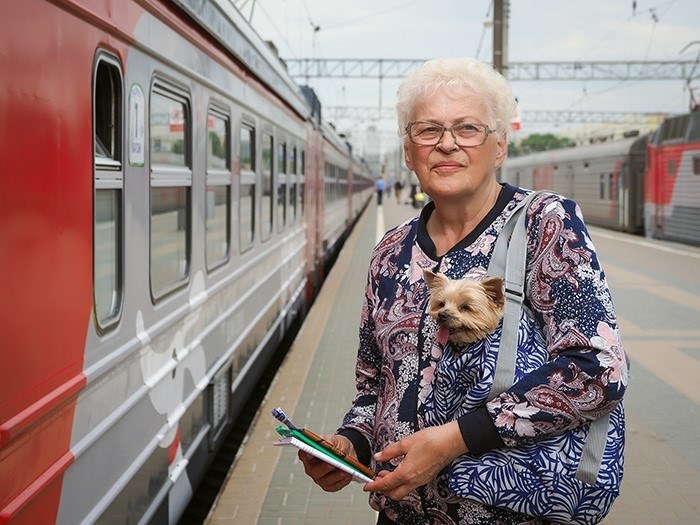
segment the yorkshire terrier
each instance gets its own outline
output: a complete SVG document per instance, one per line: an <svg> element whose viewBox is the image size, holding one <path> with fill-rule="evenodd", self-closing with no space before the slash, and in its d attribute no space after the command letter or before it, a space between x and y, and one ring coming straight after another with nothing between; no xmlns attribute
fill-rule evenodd
<svg viewBox="0 0 700 525"><path fill-rule="evenodd" d="M424 270L423 275L430 291L429 313L438 324L437 341L444 346L447 341L457 344L473 343L495 331L503 314L505 298L503 288L503 279L496 277L486 277L480 282L467 277L457 280L453 280L442 274Z"/></svg>

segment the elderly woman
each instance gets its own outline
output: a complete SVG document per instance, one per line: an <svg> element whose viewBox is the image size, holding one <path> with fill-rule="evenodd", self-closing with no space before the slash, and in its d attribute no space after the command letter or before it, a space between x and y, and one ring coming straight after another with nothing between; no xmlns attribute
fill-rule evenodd
<svg viewBox="0 0 700 525"><path fill-rule="evenodd" d="M507 155L507 128L515 109L515 100L505 79L487 65L471 59L444 59L429 61L405 80L398 91L397 114L408 168L416 172L422 189L433 199L416 218L386 233L372 254L362 315L356 371L357 393L340 429L328 440L377 471L377 478L364 486L382 524L497 524L546 523L553 518L545 500L527 493L539 486L519 487L519 481L497 471L504 458L493 454L541 453L538 444L577 432L599 417L613 413L613 427L623 429L622 398L627 381L627 369L609 291L577 204L553 193L537 195L526 211L527 250L525 304L532 314L522 315L514 386L489 401L500 328L486 339L465 345L441 344L436 339L437 325L428 314L428 289L421 272L426 268L456 278L484 279L496 240L506 220L528 191L497 182L496 173ZM611 486L603 486L587 522L597 522L609 509L619 488L623 430L616 435L614 455L606 447L606 457L612 458ZM326 491L338 491L350 482L350 476L300 452L306 473ZM567 479L561 485L561 499L571 502L567 522L587 503L568 493L580 487ZM559 470L559 456L545 454L546 469ZM561 448L579 451L585 432ZM458 395L456 405L443 402Z"/></svg>

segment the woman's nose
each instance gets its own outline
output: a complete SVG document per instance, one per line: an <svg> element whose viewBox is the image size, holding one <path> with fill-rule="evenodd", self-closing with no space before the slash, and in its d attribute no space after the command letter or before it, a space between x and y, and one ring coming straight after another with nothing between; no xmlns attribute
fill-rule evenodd
<svg viewBox="0 0 700 525"><path fill-rule="evenodd" d="M452 151L459 148L456 142L456 139L452 130L453 129L445 129L437 145L441 150L446 151Z"/></svg>

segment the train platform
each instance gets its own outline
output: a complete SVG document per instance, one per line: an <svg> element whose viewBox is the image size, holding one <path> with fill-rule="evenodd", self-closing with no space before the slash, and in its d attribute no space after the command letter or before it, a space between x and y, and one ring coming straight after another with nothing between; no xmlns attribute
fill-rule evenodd
<svg viewBox="0 0 700 525"><path fill-rule="evenodd" d="M369 255L379 236L387 229L416 215L417 210L407 204L397 204L392 194L380 207L374 202L366 209L349 237L275 378L241 447L215 503L205 521L206 525L242 524L247 525L368 525L376 522L376 513L368 506L366 494L356 482L337 493L325 493L305 475L295 449L275 447L277 421L269 413L279 405L297 424L306 426L321 434L333 432L341 420L354 394L354 368L359 320ZM633 387L628 390L631 398L627 404L627 450L622 494L603 524L610 525L687 523L700 523L700 507L697 496L700 479L700 454L694 437L675 434L665 434L668 415L675 412L677 418L690 418L689 428L697 430L700 391L695 381L681 394L683 414L677 413L679 393L667 385L655 394L659 374L672 373L676 364L660 360L652 374L644 359L649 359L643 342L649 339L634 318L621 318L624 339L627 328L633 348L628 348L632 361ZM612 287L626 305L626 290L634 290L639 277L624 271L624 264L612 257L608 277L618 283L619 291ZM681 379L698 369L698 360L686 359ZM598 238L594 228L593 235L600 252L611 236L601 231ZM700 310L697 297L686 296L681 302L690 300L691 311ZM700 340L696 323L691 323L689 339ZM700 251L693 251L691 262L696 264Z"/></svg>

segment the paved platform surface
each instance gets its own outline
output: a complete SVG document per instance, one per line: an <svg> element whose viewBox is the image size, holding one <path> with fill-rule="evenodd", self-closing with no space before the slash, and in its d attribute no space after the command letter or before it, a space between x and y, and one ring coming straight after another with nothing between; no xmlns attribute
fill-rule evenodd
<svg viewBox="0 0 700 525"><path fill-rule="evenodd" d="M700 249L661 243L592 228L592 235L610 282L625 345L632 362L630 387L626 398L627 420L627 453L622 493L604 525L700 523L700 327ZM294 450L274 447L276 421L268 414L279 405L298 423L322 433L334 432L354 394L354 365L360 312L369 255L380 233L418 213L411 207L386 197L381 208L373 202L362 216L345 245L273 383L212 510L205 523L209 525L237 524L248 525L369 525L377 519L358 483L331 495L316 487L305 475Z"/></svg>

